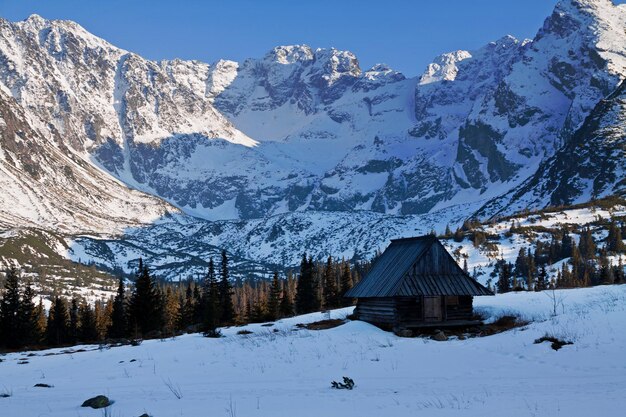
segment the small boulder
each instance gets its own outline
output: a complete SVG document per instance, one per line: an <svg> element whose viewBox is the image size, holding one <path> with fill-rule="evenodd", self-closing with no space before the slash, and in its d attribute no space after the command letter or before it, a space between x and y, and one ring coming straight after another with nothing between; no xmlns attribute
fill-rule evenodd
<svg viewBox="0 0 626 417"><path fill-rule="evenodd" d="M431 336L431 339L438 341L447 341L448 339L448 338L443 331L437 331L436 333Z"/></svg>
<svg viewBox="0 0 626 417"><path fill-rule="evenodd" d="M81 407L90 407L96 409L108 407L111 403L109 399L105 396L103 395L99 395L95 397L90 398L82 403Z"/></svg>
<svg viewBox="0 0 626 417"><path fill-rule="evenodd" d="M399 329L395 331L395 334L400 337L413 337L413 331L408 329Z"/></svg>

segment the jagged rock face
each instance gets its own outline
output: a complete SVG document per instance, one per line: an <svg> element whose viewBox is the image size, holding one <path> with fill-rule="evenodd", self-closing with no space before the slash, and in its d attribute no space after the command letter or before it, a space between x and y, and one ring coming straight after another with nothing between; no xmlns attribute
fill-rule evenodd
<svg viewBox="0 0 626 417"><path fill-rule="evenodd" d="M597 104L618 86L626 73L625 8L604 0L567 0L560 3L533 40L519 41L509 35L475 51L458 51L437 57L421 77L409 78L381 64L363 72L353 53L298 45L276 47L264 57L239 63L221 60L213 64L180 60L153 62L108 44L71 22L48 21L36 16L18 24L0 20L0 89L11 98L35 133L95 171L102 168L130 187L159 196L189 213L208 219L253 219L304 211L352 213L357 209L387 215L413 215L429 213L463 203L473 208L524 184L541 163L570 141ZM561 187L559 202L577 198L573 189Z"/></svg>
<svg viewBox="0 0 626 417"><path fill-rule="evenodd" d="M586 202L592 199L615 195L626 196L626 179L624 165L626 158L626 134L624 128L626 124L626 82L622 82L616 91L598 103L580 128L573 135L564 147L542 164L534 175L520 187L493 201L481 209L479 213L493 215L514 213L527 208L537 209L549 206L558 206Z"/></svg>

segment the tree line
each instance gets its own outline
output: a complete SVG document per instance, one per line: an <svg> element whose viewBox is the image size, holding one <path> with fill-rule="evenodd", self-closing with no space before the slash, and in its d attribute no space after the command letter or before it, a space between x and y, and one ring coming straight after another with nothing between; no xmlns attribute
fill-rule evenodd
<svg viewBox="0 0 626 417"><path fill-rule="evenodd" d="M173 336L185 332L201 332L207 336L219 336L219 327L252 322L271 321L300 314L351 305L353 301L341 297L370 265L367 261L353 266L348 262L330 257L324 262L316 262L304 253L298 275L289 271L284 279L276 271L270 281L257 279L231 281L228 255L223 250L219 266L209 259L207 273L200 279L177 283L161 282L151 273L148 266L140 259L133 284L129 284L120 277L116 295L105 301L99 300L92 304L76 297L68 299L60 295L53 295L50 307L46 313L41 297L35 304L36 293L30 281L22 279L16 269L6 271L4 288L0 294L0 347L9 348L61 346L74 344Z"/></svg>
<svg viewBox="0 0 626 417"><path fill-rule="evenodd" d="M593 286L603 284L626 283L622 254L626 253L626 246L622 239L624 225L619 225L615 222L611 222L603 245L600 245L589 226L582 229L577 243L566 228L561 228L558 232L553 234L550 241L537 240L534 250L524 247L519 250L518 255L514 263L508 262L502 259L498 260L492 273L492 278L497 278L495 285L499 293L523 290L543 290L549 288L568 288ZM550 279L546 268L550 265L567 259ZM618 263L611 263L610 256L618 256Z"/></svg>

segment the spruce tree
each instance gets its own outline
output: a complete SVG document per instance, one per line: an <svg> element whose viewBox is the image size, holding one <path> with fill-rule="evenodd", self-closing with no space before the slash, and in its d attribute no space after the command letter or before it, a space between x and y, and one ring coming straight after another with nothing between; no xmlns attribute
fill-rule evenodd
<svg viewBox="0 0 626 417"><path fill-rule="evenodd" d="M348 290L349 290L353 287L352 273L350 268L350 264L346 261L342 262L341 283L341 292L342 298L341 300L344 307L350 306L353 304L353 300L349 298L344 297Z"/></svg>
<svg viewBox="0 0 626 417"><path fill-rule="evenodd" d="M582 232L580 236L579 251L584 260L589 260L595 258L596 248L595 242L593 238L593 235L589 227L586 227Z"/></svg>
<svg viewBox="0 0 626 417"><path fill-rule="evenodd" d="M78 301L76 297L72 297L71 301L69 313L69 342L72 344L76 344L78 339L79 331L79 312Z"/></svg>
<svg viewBox="0 0 626 417"><path fill-rule="evenodd" d="M541 291L547 289L547 285L548 281L547 272L545 266L542 266L537 277L535 288L536 291Z"/></svg>
<svg viewBox="0 0 626 417"><path fill-rule="evenodd" d="M288 282L284 282L283 287L279 310L281 317L289 317L293 316L293 311L294 307L288 287Z"/></svg>
<svg viewBox="0 0 626 417"><path fill-rule="evenodd" d="M202 312L203 316L202 325L202 330L205 335L211 337L218 336L217 327L219 326L222 313L221 310L221 303L220 284L217 279L212 258L209 262L208 272L203 282L202 302Z"/></svg>
<svg viewBox="0 0 626 417"><path fill-rule="evenodd" d="M59 346L68 343L70 339L69 318L67 304L63 297L56 296L50 308L47 329L47 339L49 344L53 346Z"/></svg>
<svg viewBox="0 0 626 417"><path fill-rule="evenodd" d="M94 342L98 340L98 334L95 314L93 309L91 307L87 302L83 301L80 305L78 311L79 320L80 324L78 337L82 342L87 343Z"/></svg>
<svg viewBox="0 0 626 417"><path fill-rule="evenodd" d="M20 339L23 345L31 345L41 343L42 335L39 325L39 317L37 308L34 303L35 293L29 280L25 286L20 304L19 311L20 335Z"/></svg>
<svg viewBox="0 0 626 417"><path fill-rule="evenodd" d="M128 326L127 303L125 292L125 288L124 279L120 277L117 292L113 301L111 317L111 324L107 331L107 336L114 339L123 338L128 336L129 326Z"/></svg>
<svg viewBox="0 0 626 417"><path fill-rule="evenodd" d="M219 294L221 313L221 322L225 324L232 324L234 321L234 308L232 300L232 286L230 282L228 258L225 250L222 250L221 259L221 278L219 290Z"/></svg>
<svg viewBox="0 0 626 417"><path fill-rule="evenodd" d="M179 328L180 316L180 312L178 300L176 295L174 291L171 286L168 286L164 293L164 299L163 318L164 330L167 335L174 336Z"/></svg>
<svg viewBox="0 0 626 417"><path fill-rule="evenodd" d="M267 307L267 318L271 321L279 319L280 309L280 301L281 291L279 277L278 272L274 272L274 275L271 284L269 292Z"/></svg>
<svg viewBox="0 0 626 417"><path fill-rule="evenodd" d="M324 304L324 308L329 309L333 309L339 307L339 303L338 294L334 269L332 258L333 257L329 256L325 265L323 272L323 288Z"/></svg>
<svg viewBox="0 0 626 417"><path fill-rule="evenodd" d="M511 271L512 267L511 264L503 260L498 262L499 274L499 278L497 284L497 288L499 293L508 293L511 289Z"/></svg>
<svg viewBox="0 0 626 417"><path fill-rule="evenodd" d="M202 295L200 291L200 286L196 282L193 288L193 303L194 307L193 322L195 324L203 323L204 317L202 302Z"/></svg>
<svg viewBox="0 0 626 417"><path fill-rule="evenodd" d="M161 295L159 290L156 286L147 268L140 258L134 290L131 296L129 304L129 321L131 328L131 332L134 337L143 336L151 332L158 331L161 327Z"/></svg>
<svg viewBox="0 0 626 417"><path fill-rule="evenodd" d="M610 225L608 234L606 248L610 252L620 253L626 251L626 246L623 241L622 238L621 228L613 221Z"/></svg>
<svg viewBox="0 0 626 417"><path fill-rule="evenodd" d="M616 266L614 274L615 278L615 283L619 284L623 284L626 283L625 275L624 270L624 265L621 256L620 256L618 261L618 265Z"/></svg>
<svg viewBox="0 0 626 417"><path fill-rule="evenodd" d="M181 295L181 302L180 300L181 307L180 322L179 327L183 330L192 325L194 320L194 304L193 291L191 281L188 281L184 296L184 299Z"/></svg>
<svg viewBox="0 0 626 417"><path fill-rule="evenodd" d="M572 256L572 252L574 247L574 243L572 238L569 234L567 230L568 229L563 229L563 234L561 244L561 258L559 259L564 259L568 258Z"/></svg>
<svg viewBox="0 0 626 417"><path fill-rule="evenodd" d="M47 322L46 311L44 307L42 298L40 298L35 310L36 318L37 333L38 338L37 342L38 344L45 343L46 330Z"/></svg>
<svg viewBox="0 0 626 417"><path fill-rule="evenodd" d="M296 291L296 298L295 305L297 314L305 314L313 311L313 307L315 303L314 299L315 295L314 293L313 272L311 263L307 257L306 252L302 258L300 268L300 273L298 277L298 281Z"/></svg>
<svg viewBox="0 0 626 417"><path fill-rule="evenodd" d="M16 348L21 346L22 342L20 332L21 325L20 320L20 298L19 279L18 274L15 268L9 268L6 273L3 296L0 302L0 326L1 344L10 348Z"/></svg>

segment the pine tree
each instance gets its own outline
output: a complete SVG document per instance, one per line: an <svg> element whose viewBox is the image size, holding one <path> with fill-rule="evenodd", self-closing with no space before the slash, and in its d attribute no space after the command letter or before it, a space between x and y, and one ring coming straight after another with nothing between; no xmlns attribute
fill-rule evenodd
<svg viewBox="0 0 626 417"><path fill-rule="evenodd" d="M311 258L307 258L306 252L302 258L298 280L296 296L296 310L298 314L306 314L315 311L315 307L319 303L317 297L317 289L314 282L314 277L313 262Z"/></svg>
<svg viewBox="0 0 626 417"><path fill-rule="evenodd" d="M332 257L328 256L323 272L323 288L324 304L324 308L329 309L333 309L339 307L339 300L336 282L336 278L334 273L334 269Z"/></svg>
<svg viewBox="0 0 626 417"><path fill-rule="evenodd" d="M180 319L180 312L178 300L176 295L171 286L168 286L164 293L164 300L163 317L164 329L165 333L169 335L174 336L179 327Z"/></svg>
<svg viewBox="0 0 626 417"><path fill-rule="evenodd" d="M280 311L280 307L281 299L280 301L281 291L279 277L278 272L274 272L274 274L270 288L269 293L267 308L267 314L268 320L272 321L279 318Z"/></svg>
<svg viewBox="0 0 626 417"><path fill-rule="evenodd" d="M566 229L563 229L563 235L561 243L561 258L559 259L565 259L571 257L572 257L572 252L574 247L574 243L572 237L571 237Z"/></svg>
<svg viewBox="0 0 626 417"><path fill-rule="evenodd" d="M499 260L496 266L499 270L499 277L498 281L496 285L499 293L505 293L511 291L511 264L503 260Z"/></svg>
<svg viewBox="0 0 626 417"><path fill-rule="evenodd" d="M529 273L528 270L528 262L527 249L523 246L519 251L517 257L515 261L515 269L514 273L516 277L527 277Z"/></svg>
<svg viewBox="0 0 626 417"><path fill-rule="evenodd" d="M461 228L457 228L454 234L453 238L455 242L459 243L463 241L464 239L464 234L462 229Z"/></svg>
<svg viewBox="0 0 626 417"><path fill-rule="evenodd" d="M537 277L535 288L536 291L541 291L546 289L547 287L548 280L547 273L545 266L542 266Z"/></svg>
<svg viewBox="0 0 626 417"><path fill-rule="evenodd" d="M42 338L38 320L39 320L38 310L33 301L35 297L35 293L29 280L25 287L19 309L20 339L23 345L31 345L40 343Z"/></svg>
<svg viewBox="0 0 626 417"><path fill-rule="evenodd" d="M606 248L610 252L620 253L626 251L626 246L622 239L621 228L613 221L610 225L608 234Z"/></svg>
<svg viewBox="0 0 626 417"><path fill-rule="evenodd" d="M161 295L159 290L156 286L147 268L140 258L134 290L131 296L129 304L129 321L131 328L131 332L135 338L161 329Z"/></svg>
<svg viewBox="0 0 626 417"><path fill-rule="evenodd" d="M615 283L619 284L623 284L626 282L625 277L624 270L624 266L621 255L618 261L618 265L616 266L614 274L615 278Z"/></svg>
<svg viewBox="0 0 626 417"><path fill-rule="evenodd" d="M94 342L99 339L98 334L96 319L94 311L91 307L87 302L83 301L80 305L78 311L79 320L80 324L79 330L78 337L81 341L85 343Z"/></svg>
<svg viewBox="0 0 626 417"><path fill-rule="evenodd" d="M344 307L350 306L353 304L353 300L349 298L343 297L347 292L347 291L351 289L353 285L352 274L349 263L345 261L342 263L341 282L341 292L342 298L341 300Z"/></svg>
<svg viewBox="0 0 626 417"><path fill-rule="evenodd" d="M221 259L221 279L219 289L219 296L221 312L221 322L225 324L233 324L235 314L232 299L232 286L230 282L228 260L228 258L225 250L222 250Z"/></svg>
<svg viewBox="0 0 626 417"><path fill-rule="evenodd" d="M22 346L22 340L20 340L20 298L19 279L17 271L13 268L6 270L6 275L2 300L0 302L0 343L11 348L16 348Z"/></svg>
<svg viewBox="0 0 626 417"><path fill-rule="evenodd" d="M202 302L202 297L199 286L196 282L193 289L193 303L194 307L193 322L195 324L203 323L204 317Z"/></svg>
<svg viewBox="0 0 626 417"><path fill-rule="evenodd" d="M180 322L179 327L183 330L192 325L194 320L194 305L193 290L191 285L191 281L188 281L184 297L180 302L181 306Z"/></svg>
<svg viewBox="0 0 626 417"><path fill-rule="evenodd" d="M120 278L116 295L113 301L111 317L111 324L107 331L108 337L115 339L127 337L129 329L128 322L127 302L125 292L124 278Z"/></svg>
<svg viewBox="0 0 626 417"><path fill-rule="evenodd" d="M535 264L534 257L530 256L530 252L529 250L529 255L526 260L527 262L527 281L526 285L528 291L532 291L535 280L536 268Z"/></svg>
<svg viewBox="0 0 626 417"><path fill-rule="evenodd" d="M109 299L105 304L100 300L96 300L93 307L93 311L96 324L97 340L102 340L106 337L108 330L112 326L112 322L111 318L113 313L113 303L114 299Z"/></svg>
<svg viewBox="0 0 626 417"><path fill-rule="evenodd" d="M282 298L281 296L279 311L280 317L289 317L293 316L293 310L294 308L288 286L288 281L283 284Z"/></svg>
<svg viewBox="0 0 626 417"><path fill-rule="evenodd" d="M595 242L593 238L593 235L589 227L586 227L582 232L580 236L580 240L578 249L580 253L584 260L595 259L596 247Z"/></svg>
<svg viewBox="0 0 626 417"><path fill-rule="evenodd" d="M64 298L56 296L50 308L47 327L47 336L48 344L54 346L62 345L68 343L70 339L69 318L67 304Z"/></svg>
<svg viewBox="0 0 626 417"><path fill-rule="evenodd" d="M37 331L35 332L38 337L37 343L40 344L45 342L46 329L47 323L46 311L44 307L42 298L40 298L35 310Z"/></svg>
<svg viewBox="0 0 626 417"><path fill-rule="evenodd" d="M213 260L210 259L207 274L203 282L202 303L203 320L202 321L202 330L205 335L211 337L218 336L217 328L219 325L222 314L221 305L221 292L220 294L221 285L218 281L215 272Z"/></svg>
<svg viewBox="0 0 626 417"><path fill-rule="evenodd" d="M69 342L72 344L76 344L78 340L79 330L78 304L78 300L74 296L71 300L69 315Z"/></svg>

